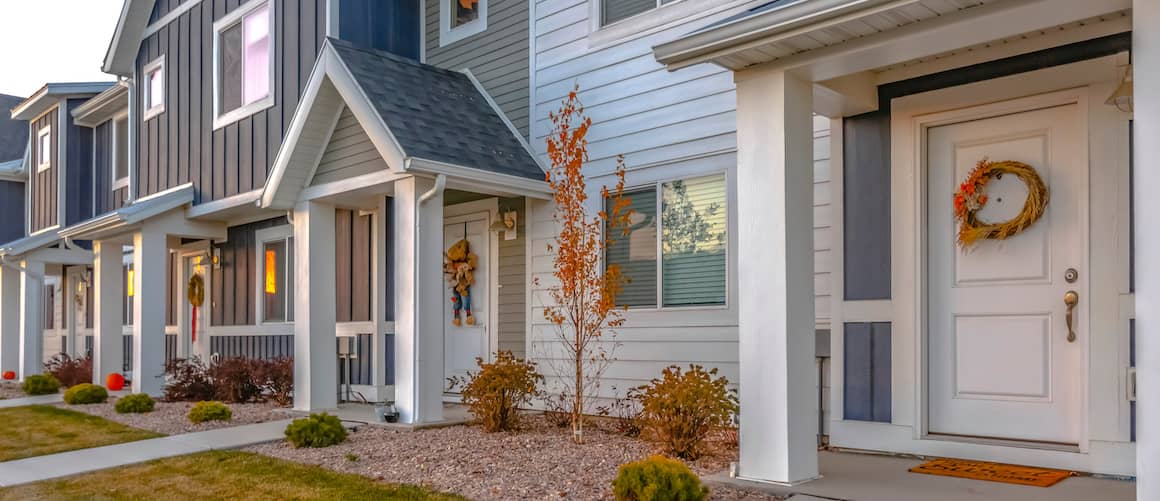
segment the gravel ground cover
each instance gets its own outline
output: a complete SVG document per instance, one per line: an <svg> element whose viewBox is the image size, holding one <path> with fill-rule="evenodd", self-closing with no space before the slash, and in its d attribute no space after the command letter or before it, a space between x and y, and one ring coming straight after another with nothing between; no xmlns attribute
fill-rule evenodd
<svg viewBox="0 0 1160 501"><path fill-rule="evenodd" d="M325 467L342 472L360 474L388 482L420 485L440 491L456 493L475 500L539 499L611 499L611 483L620 464L644 458L656 451L653 445L640 440L598 430L591 430L584 445L571 444L566 429L556 428L538 416L527 419L525 430L513 433L485 433L477 426L460 426L414 431L399 431L365 425L350 435L346 443L323 449L295 449L285 441L255 446L248 450L288 460ZM736 457L736 449L722 448L720 452L691 463L691 468L702 476L725 470ZM713 487L712 499L774 500L779 498L754 492Z"/></svg>
<svg viewBox="0 0 1160 501"><path fill-rule="evenodd" d="M9 399L22 397L26 396L23 392L19 383L5 381L0 383L0 399Z"/></svg>
<svg viewBox="0 0 1160 501"><path fill-rule="evenodd" d="M232 411L232 418L229 422L213 421L196 424L189 422L187 415L194 402L157 402L154 411L141 414L119 414L114 411L115 397L110 397L107 403L100 404L78 405L64 405L65 408L95 415L136 428L169 435L201 431L282 419L287 419L288 415L279 411L280 407L270 403L227 404Z"/></svg>

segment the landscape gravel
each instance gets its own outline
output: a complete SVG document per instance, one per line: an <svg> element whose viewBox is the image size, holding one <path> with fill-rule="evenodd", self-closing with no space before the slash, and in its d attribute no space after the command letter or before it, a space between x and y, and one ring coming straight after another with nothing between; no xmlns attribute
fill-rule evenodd
<svg viewBox="0 0 1160 501"><path fill-rule="evenodd" d="M198 424L191 423L187 417L189 410L195 404L191 402L156 402L154 411L140 414L118 414L114 408L116 397L112 397L104 404L66 405L65 408L92 414L136 428L168 435L201 431L288 418L278 405L267 403L227 404L232 412L232 419L228 421L211 421Z"/></svg>
<svg viewBox="0 0 1160 501"><path fill-rule="evenodd" d="M25 395L18 383L4 381L6 382L0 382L0 399L9 399L23 397Z"/></svg>
<svg viewBox="0 0 1160 501"><path fill-rule="evenodd" d="M538 416L529 419L524 430L518 432L486 433L478 426L458 426L410 431L363 426L351 434L345 444L319 449L296 449L284 441L253 446L249 450L288 460L317 465L343 472L360 474L388 482L420 485L437 490L456 493L475 500L544 499L612 499L611 484L620 464L645 458L655 452L653 445L641 440L598 430L590 430L583 445L571 444L567 430L555 427ZM731 449L691 463L690 467L702 476L723 471L736 457L736 449ZM712 489L712 499L774 500L779 498L754 492L716 487Z"/></svg>

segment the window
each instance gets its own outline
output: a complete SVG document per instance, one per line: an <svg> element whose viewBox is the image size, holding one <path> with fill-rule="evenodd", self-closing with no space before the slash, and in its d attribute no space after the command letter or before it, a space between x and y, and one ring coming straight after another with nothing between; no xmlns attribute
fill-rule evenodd
<svg viewBox="0 0 1160 501"><path fill-rule="evenodd" d="M725 305L727 295L727 215L726 182L723 174L661 183L625 193L633 212L627 235L621 233L609 234L610 243L606 250L605 265L618 265L628 281L618 299L618 303L632 307L672 307Z"/></svg>
<svg viewBox="0 0 1160 501"><path fill-rule="evenodd" d="M600 0L601 12L601 26L608 25L628 18L673 2L678 0Z"/></svg>
<svg viewBox="0 0 1160 501"><path fill-rule="evenodd" d="M257 231L258 248L257 265L258 278L255 282L257 286L258 302L260 306L259 321L265 323L292 322L294 305L293 274L294 269L292 227L287 225Z"/></svg>
<svg viewBox="0 0 1160 501"><path fill-rule="evenodd" d="M112 124L113 146L111 154L112 174L112 189L117 190L128 186L128 174L129 170L128 165L128 116L122 116L113 120Z"/></svg>
<svg viewBox="0 0 1160 501"><path fill-rule="evenodd" d="M37 157L37 172L41 172L50 168L52 159L51 136L51 127L44 127L39 130L37 134L36 153Z"/></svg>
<svg viewBox="0 0 1160 501"><path fill-rule="evenodd" d="M482 32L486 30L488 0L441 0L440 17L440 46L448 45Z"/></svg>
<svg viewBox="0 0 1160 501"><path fill-rule="evenodd" d="M144 80L143 97L143 120L147 120L163 112L165 103L165 80L164 57L161 57L146 65L143 70L145 76Z"/></svg>
<svg viewBox="0 0 1160 501"><path fill-rule="evenodd" d="M264 1L252 0L215 24L215 46L216 56L215 79L215 99L216 111L215 128L231 123L272 105L271 83L272 77L271 6Z"/></svg>

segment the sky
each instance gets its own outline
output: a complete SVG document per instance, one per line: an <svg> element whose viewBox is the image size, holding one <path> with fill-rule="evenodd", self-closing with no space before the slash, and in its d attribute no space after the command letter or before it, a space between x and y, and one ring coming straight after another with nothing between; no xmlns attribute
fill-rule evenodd
<svg viewBox="0 0 1160 501"><path fill-rule="evenodd" d="M27 97L48 82L75 82L114 81L114 76L103 73L100 69L121 9L122 0L0 0L0 69L0 93L23 97Z"/></svg>

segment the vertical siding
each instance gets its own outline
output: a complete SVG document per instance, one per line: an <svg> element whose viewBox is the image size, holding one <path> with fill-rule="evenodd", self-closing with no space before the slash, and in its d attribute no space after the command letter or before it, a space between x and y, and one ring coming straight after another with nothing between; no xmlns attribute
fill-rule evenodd
<svg viewBox="0 0 1160 501"><path fill-rule="evenodd" d="M891 422L891 323L846 323L844 330L844 389L843 399L844 419L851 420Z"/></svg>
<svg viewBox="0 0 1160 501"><path fill-rule="evenodd" d="M92 160L93 168L94 203L97 216L124 207L129 188L112 189L113 147L113 122L109 120L92 129L93 139L93 146L95 153Z"/></svg>
<svg viewBox="0 0 1160 501"><path fill-rule="evenodd" d="M357 211L338 209L336 213L336 232L335 245L336 267L336 321L341 322L365 322L371 320L371 266L372 244L371 233L372 225L370 215L359 216Z"/></svg>
<svg viewBox="0 0 1160 501"><path fill-rule="evenodd" d="M58 143L59 130L58 117L59 108L55 108L32 122L30 136L31 145L30 188L30 233L38 231L56 225L58 221L58 168L59 164ZM44 127L51 127L51 148L48 168L42 172L38 172L37 166L41 163L37 146L38 134Z"/></svg>
<svg viewBox="0 0 1160 501"><path fill-rule="evenodd" d="M384 50L413 59L419 59L420 54L421 38L420 13L423 0L394 0L387 2L380 0L343 0L338 4L341 11L339 15L339 37L361 46Z"/></svg>
<svg viewBox="0 0 1160 501"><path fill-rule="evenodd" d="M25 233L25 183L17 181L0 180L0 214L4 215L0 220L0 243L6 243L23 237Z"/></svg>
<svg viewBox="0 0 1160 501"><path fill-rule="evenodd" d="M204 0L144 40L138 54L137 71L161 55L165 56L166 87L165 112L146 121L137 128L139 154L137 196L144 196L187 182L195 184L198 204L261 188L300 98L301 90L313 67L325 33L326 0L281 0L273 3L276 19L272 31L276 77L272 83L274 106L219 129L213 130L213 23L244 3L238 0ZM153 15L158 19L177 4L159 4Z"/></svg>
<svg viewBox="0 0 1160 501"><path fill-rule="evenodd" d="M502 233L498 235L499 241L499 262L498 277L499 285L498 346L500 351L510 351L516 356L522 358L526 357L526 313L527 303L526 272L527 254L526 250L527 232L525 200L521 198L499 200L500 211L513 210L517 212L517 239L506 240Z"/></svg>
<svg viewBox="0 0 1160 501"><path fill-rule="evenodd" d="M441 5L449 3L444 0L426 0L426 63L454 70L470 69L508 118L525 137L529 132L529 2L525 0L490 0L488 4L487 30L441 48L439 18Z"/></svg>
<svg viewBox="0 0 1160 501"><path fill-rule="evenodd" d="M212 271L210 289L211 311L211 326L230 326L253 325L256 318L255 291L253 282L255 275L255 231L262 229L287 224L285 216L227 228L227 241L213 244L220 252L222 265Z"/></svg>
<svg viewBox="0 0 1160 501"><path fill-rule="evenodd" d="M66 101L67 120L65 174L65 225L71 225L92 218L93 200L93 148L93 129L76 125L73 121L71 113L76 107L84 103L85 99L70 99Z"/></svg>

